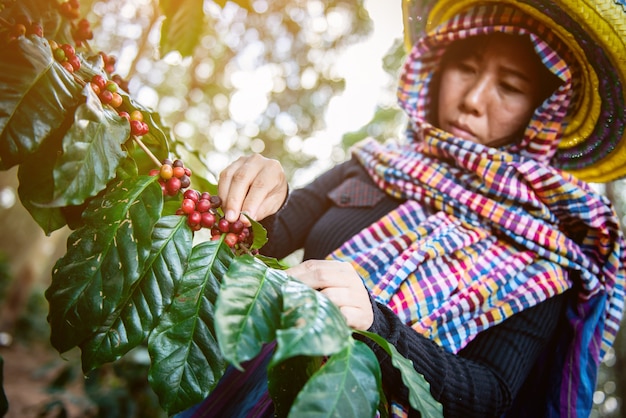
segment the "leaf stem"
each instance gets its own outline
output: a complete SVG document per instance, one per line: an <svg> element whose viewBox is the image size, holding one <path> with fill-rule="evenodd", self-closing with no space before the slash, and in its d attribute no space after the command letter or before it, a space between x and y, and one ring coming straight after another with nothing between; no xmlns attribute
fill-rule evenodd
<svg viewBox="0 0 626 418"><path fill-rule="evenodd" d="M140 147L155 163L158 167L162 167L162 164L158 159L140 139L135 135L131 135L131 137Z"/></svg>

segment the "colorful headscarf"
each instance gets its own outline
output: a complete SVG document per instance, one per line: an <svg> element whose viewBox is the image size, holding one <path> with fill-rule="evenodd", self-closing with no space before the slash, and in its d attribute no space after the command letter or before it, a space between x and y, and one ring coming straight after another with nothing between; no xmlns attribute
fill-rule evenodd
<svg viewBox="0 0 626 418"><path fill-rule="evenodd" d="M618 221L608 200L574 177L550 166L575 89L572 63L567 65L568 53L549 30L515 9L494 4L475 8L457 17L416 44L405 66L399 89L399 101L410 118L409 141L404 144L382 144L369 140L358 145L353 151L379 186L392 196L407 199L406 203L357 235L330 256L352 262L375 298L391 307L406 324L456 354L481 332L530 307L574 287L578 290L578 303L567 314L575 339L566 342L566 354L561 365L560 387L556 387L552 399L553 412L561 416L587 416L590 412L598 365L614 340L623 314L626 249ZM429 124L430 88L437 65L447 46L455 40L494 32L529 35L537 52L546 66L563 81L562 86L537 109L521 140L514 145L497 149L456 138Z"/></svg>

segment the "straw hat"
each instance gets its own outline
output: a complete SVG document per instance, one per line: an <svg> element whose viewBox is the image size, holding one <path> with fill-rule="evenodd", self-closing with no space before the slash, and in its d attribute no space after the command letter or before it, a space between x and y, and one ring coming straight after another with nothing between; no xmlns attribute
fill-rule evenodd
<svg viewBox="0 0 626 418"><path fill-rule="evenodd" d="M555 165L588 182L607 182L626 176L626 61L626 0L453 0L403 0L403 9L406 45L409 50L417 39L460 12L477 5L498 2L514 6L550 27L574 53L582 69L578 99L568 117L568 125L555 156Z"/></svg>

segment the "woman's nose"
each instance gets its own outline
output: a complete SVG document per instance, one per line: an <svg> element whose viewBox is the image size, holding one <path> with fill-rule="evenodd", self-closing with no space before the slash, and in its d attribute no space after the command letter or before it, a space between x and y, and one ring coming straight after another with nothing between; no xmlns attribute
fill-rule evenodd
<svg viewBox="0 0 626 418"><path fill-rule="evenodd" d="M490 84L488 79L483 78L476 78L468 87L464 95L463 96L461 105L463 110L474 115L482 115L487 104L489 93L489 88Z"/></svg>

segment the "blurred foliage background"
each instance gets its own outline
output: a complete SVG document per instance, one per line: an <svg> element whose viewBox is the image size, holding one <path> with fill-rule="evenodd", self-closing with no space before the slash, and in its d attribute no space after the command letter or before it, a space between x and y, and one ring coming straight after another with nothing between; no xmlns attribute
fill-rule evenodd
<svg viewBox="0 0 626 418"><path fill-rule="evenodd" d="M253 0L248 11L234 3L204 2L204 15L189 28L201 39L184 58L177 52L161 53L169 47L160 43L159 33L163 22L156 0L81 0L81 12L90 21L94 35L91 47L117 57L116 72L127 81L131 96L160 114L176 141L175 154L194 170L214 178L229 163L241 155L257 152L282 161L292 187L303 185L327 168L348 158L349 146L368 136L382 140L401 135L405 118L395 103L396 79L405 54L401 38L394 40L380 64L388 76L384 95L372 90L379 98L371 120L358 129L335 138L326 131L325 115L333 98L342 93L346 85L335 64L349 47L373 35L373 25L363 0ZM52 265L64 253L67 230L56 231L49 237L44 235L17 198L16 170L0 172L0 275L0 356L9 347L33 344L48 345L47 306L42 293L48 287ZM69 416L78 409L80 416L118 417L156 417L162 414L146 380L147 354L136 349L119 362L82 378L77 355L50 361L62 364L48 384L49 399L31 411L33 416ZM626 332L622 332L601 368L593 417L619 417L625 414L622 400L626 398L626 382L622 372L626 358ZM615 203L622 220L626 225L626 181L596 186ZM76 382L82 386L85 399L67 399L57 394ZM11 387L12 377L5 374L4 387ZM199 0L184 0L176 4L182 6Z"/></svg>

